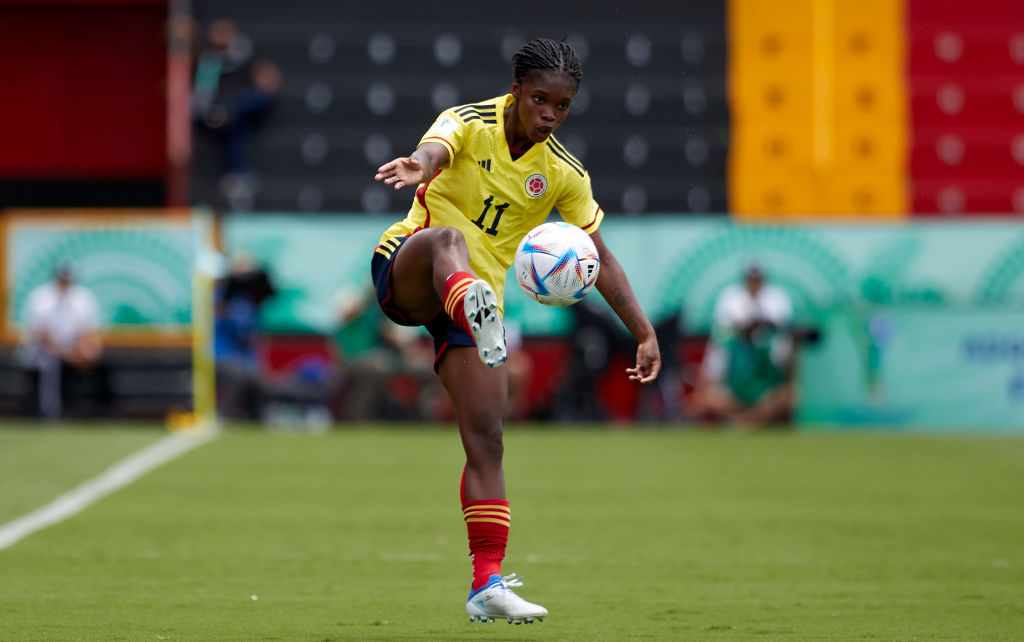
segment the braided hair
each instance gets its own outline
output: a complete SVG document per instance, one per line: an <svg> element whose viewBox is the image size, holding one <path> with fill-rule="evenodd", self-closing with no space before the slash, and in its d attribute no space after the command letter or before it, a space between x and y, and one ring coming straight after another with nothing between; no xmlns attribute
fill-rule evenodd
<svg viewBox="0 0 1024 642"><path fill-rule="evenodd" d="M564 42L546 38L538 38L524 44L512 57L514 80L519 83L532 71L562 71L569 75L575 82L578 89L582 78L582 69L580 61L572 47Z"/></svg>

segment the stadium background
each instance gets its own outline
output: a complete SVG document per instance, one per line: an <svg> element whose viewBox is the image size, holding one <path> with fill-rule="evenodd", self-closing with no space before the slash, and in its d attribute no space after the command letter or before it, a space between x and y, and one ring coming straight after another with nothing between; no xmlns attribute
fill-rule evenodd
<svg viewBox="0 0 1024 642"><path fill-rule="evenodd" d="M204 252L196 244L191 209L214 212L220 250L250 252L266 263L288 293L264 310L266 366L279 374L324 353L328 321L323 303L345 281L364 277L362 251L386 223L404 211L409 196L373 183L372 172L381 161L406 151L443 107L507 90L509 54L525 39L540 34L567 38L584 57L584 88L559 136L594 176L595 195L608 213L604 233L625 264L652 319L678 335L669 347L683 372L699 358L713 298L754 255L796 299L798 318L824 328L823 344L801 356L801 425L903 425L927 429L1019 429L1024 393L1024 228L1024 16L1019 2L831 1L656 3L596 3L583 15L566 3L518 19L496 9L314 3L106 1L0 3L0 51L9 85L20 90L0 106L0 206L4 207L5 341L15 343L25 290L42 281L59 254L79 261L85 282L99 291L120 376L115 379L124 415L160 414L189 401L192 266ZM187 104L192 64L173 24L188 13L201 25L223 16L236 21L255 56L275 61L284 75L278 103L252 144L251 163L257 180L238 189L225 189L213 140L191 133ZM511 288L509 306L544 374L531 384L531 402L538 407L566 365L572 316L516 299ZM614 419L635 419L642 408L636 393L608 378L599 396ZM3 391L9 407L24 387L6 358Z"/></svg>
<svg viewBox="0 0 1024 642"><path fill-rule="evenodd" d="M0 640L348 640L354 639L1019 640L1024 627L1020 598L1024 577L1024 420L1024 5L1018 0L687 0L497 5L170 0L0 0L0 292ZM283 377L323 362L333 318L327 304L339 288L364 279L369 247L412 196L380 190L371 177L379 159L406 152L441 107L506 90L509 48L534 35L565 36L583 53L586 92L560 136L586 162L607 215L602 228L666 341L665 389L629 387L613 362L587 383L585 403L607 419L510 421L503 432L508 491L516 516L503 569L529 577L522 596L548 606L552 616L528 627L466 624L467 550L457 491L464 460L453 421L311 424L287 413L266 425L225 422L222 430L184 430L209 413L211 280L238 251L264 261L280 289L264 310L263 366ZM820 328L823 340L801 352L797 430L701 430L685 419L687 384L704 346L712 302L752 256L793 296L799 322ZM111 418L47 423L20 415L28 385L14 360L27 293L67 259L100 300L115 399ZM272 59L284 73L278 104L252 142L253 182L222 183L217 148L189 119L191 30L222 16L236 21L253 56ZM541 418L552 389L573 378L572 341L582 334L573 315L532 304L512 286L507 307L536 362L527 419ZM666 419L674 394L684 419Z"/></svg>

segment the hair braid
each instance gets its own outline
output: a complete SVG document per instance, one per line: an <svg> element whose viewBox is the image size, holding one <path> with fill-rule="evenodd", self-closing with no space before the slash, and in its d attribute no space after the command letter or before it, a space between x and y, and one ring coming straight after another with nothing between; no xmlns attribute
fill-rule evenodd
<svg viewBox="0 0 1024 642"><path fill-rule="evenodd" d="M580 61L572 47L564 42L546 38L538 38L524 44L514 55L512 60L514 79L519 83L530 71L562 71L569 75L575 82L578 89L582 78L582 69Z"/></svg>

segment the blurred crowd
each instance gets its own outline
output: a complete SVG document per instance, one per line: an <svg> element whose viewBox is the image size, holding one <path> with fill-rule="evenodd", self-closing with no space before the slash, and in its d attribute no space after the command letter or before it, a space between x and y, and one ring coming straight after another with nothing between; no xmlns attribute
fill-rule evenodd
<svg viewBox="0 0 1024 642"><path fill-rule="evenodd" d="M610 375L629 365L634 346L603 302L589 299L571 307L573 330L562 342L554 343L523 337L514 318L506 321L510 394L507 415L514 421L544 420L560 422L639 421L737 427L741 429L786 425L791 421L796 397L795 356L801 345L816 341L816 331L793 326L791 299L781 286L771 283L765 266L751 261L737 276L737 282L724 290L717 301L710 335L686 336L680 312L656 324L664 358L664 373L654 385L643 388L635 399L619 399ZM270 275L246 255L232 257L227 275L218 282L215 326L219 409L223 417L273 424L286 423L320 426L335 422L451 420L453 411L433 371L433 350L429 336L418 329L395 325L382 314L369 286L343 286L330 304L333 328L317 345L308 344L282 366L272 364L275 337L261 333L260 311L277 293ZM540 369L534 361L545 359Z"/></svg>
<svg viewBox="0 0 1024 642"><path fill-rule="evenodd" d="M749 262L718 298L708 334L686 334L681 312L656 323L664 364L662 375L655 383L630 394L631 388L616 388L617 374L632 362L634 345L606 305L591 297L571 307L572 329L562 338L523 336L514 316L506 319L509 379L508 417L514 421L597 422L638 421L747 429L790 424L798 394L795 373L799 349L818 340L816 329L794 325L790 297L761 263ZM214 347L218 414L225 420L324 428L336 422L452 420L454 411L433 370L433 347L429 336L418 329L395 325L382 314L369 285L340 287L332 301L326 301L331 321L329 332L291 336L265 332L268 309L282 294L269 270L244 252L233 253L215 287ZM102 341L100 310L95 294L78 281L75 265L63 261L54 267L51 279L32 291L27 300L27 317L14 360L30 383L22 399L21 413L47 419L111 415L112 377L120 366L107 358Z"/></svg>
<svg viewBox="0 0 1024 642"><path fill-rule="evenodd" d="M572 330L563 338L523 336L514 316L506 319L509 379L508 418L517 421L594 422L638 421L747 429L789 424L798 395L795 375L797 351L818 339L815 329L794 325L790 297L761 263L750 262L717 300L709 334L687 335L681 312L655 324L665 363L661 378L634 394L616 387L616 374L632 362L634 346L607 306L592 297L567 309L572 313ZM233 253L215 287L214 347L218 412L223 419L260 423L324 428L336 422L413 421L451 420L454 412L434 372L432 343L426 332L394 324L382 314L369 285L340 287L332 301L323 302L332 320L329 332L294 337L265 331L268 309L281 294L271 273L248 254ZM112 375L119 367L105 356L96 295L78 280L75 266L64 261L55 266L50 280L29 293L22 336L14 360L30 382L21 403L21 414L48 418L106 416L111 413ZM282 349L292 339L298 347Z"/></svg>

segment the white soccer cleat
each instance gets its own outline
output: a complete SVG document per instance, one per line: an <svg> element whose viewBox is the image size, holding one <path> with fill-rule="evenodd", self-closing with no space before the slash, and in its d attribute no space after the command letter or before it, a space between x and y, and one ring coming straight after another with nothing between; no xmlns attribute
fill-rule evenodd
<svg viewBox="0 0 1024 642"><path fill-rule="evenodd" d="M485 280L477 279L469 285L464 298L463 309L478 349L478 354L482 362L489 367L497 367L507 360L507 352L503 325L498 312L497 298L491 287Z"/></svg>
<svg viewBox="0 0 1024 642"><path fill-rule="evenodd" d="M493 574L488 584L471 593L467 602L466 609L471 622L493 622L496 618L505 619L510 623L520 624L543 620L549 612L543 607L529 602L518 596L511 588L522 586L522 578L511 574L503 577Z"/></svg>

